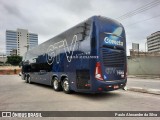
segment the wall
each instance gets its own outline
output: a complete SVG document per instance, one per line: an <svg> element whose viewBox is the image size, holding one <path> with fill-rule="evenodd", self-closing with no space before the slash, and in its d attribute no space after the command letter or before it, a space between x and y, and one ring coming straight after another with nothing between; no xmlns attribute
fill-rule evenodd
<svg viewBox="0 0 160 120"><path fill-rule="evenodd" d="M128 65L128 75L160 75L160 57L156 56L141 56L143 57L139 57L129 58L127 59Z"/></svg>
<svg viewBox="0 0 160 120"><path fill-rule="evenodd" d="M6 56L2 57L4 56L0 56L0 62L4 62L4 64L7 60L7 57Z"/></svg>
<svg viewBox="0 0 160 120"><path fill-rule="evenodd" d="M13 69L1 70L0 68L0 75L10 75L19 74L21 71L21 69Z"/></svg>

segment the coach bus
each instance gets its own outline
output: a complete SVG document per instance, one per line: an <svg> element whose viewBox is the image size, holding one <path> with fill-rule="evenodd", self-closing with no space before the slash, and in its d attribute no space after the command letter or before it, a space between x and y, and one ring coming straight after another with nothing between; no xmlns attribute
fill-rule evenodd
<svg viewBox="0 0 160 120"><path fill-rule="evenodd" d="M106 91L110 91L124 88L126 84L127 80L127 76L126 49L126 40L124 27L118 21L108 18L100 16L94 16L89 18L81 23L52 38L32 49L27 51L23 57L22 64L22 79L27 83L38 83L53 86L54 91L58 91L62 90L66 93L70 93L71 91L87 93L97 93Z"/></svg>

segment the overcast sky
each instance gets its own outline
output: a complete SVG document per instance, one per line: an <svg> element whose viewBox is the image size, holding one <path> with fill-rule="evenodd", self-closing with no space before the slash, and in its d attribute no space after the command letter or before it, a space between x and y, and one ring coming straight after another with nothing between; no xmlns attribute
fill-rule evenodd
<svg viewBox="0 0 160 120"><path fill-rule="evenodd" d="M12 30L16 30L18 28L28 29L30 32L37 33L39 38L39 44L71 27L88 18L94 15L100 15L108 17L115 19L123 15L128 12L132 11L142 6L156 0L0 0L0 12L1 10L0 17L0 52L5 52L5 33L6 29ZM155 7L124 20L120 21L124 26L126 31L127 43L127 50L131 49L132 42L136 43L140 43L140 50L145 51L145 47L146 37L152 33L160 30L160 16L154 17L160 15L160 5L155 6ZM149 18L156 17L153 20ZM151 20L145 20L149 19Z"/></svg>

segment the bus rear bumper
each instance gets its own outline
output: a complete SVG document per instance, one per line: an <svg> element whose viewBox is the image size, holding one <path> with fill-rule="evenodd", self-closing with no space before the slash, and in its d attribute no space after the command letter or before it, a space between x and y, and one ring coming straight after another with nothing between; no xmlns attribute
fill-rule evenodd
<svg viewBox="0 0 160 120"><path fill-rule="evenodd" d="M123 79L125 80L121 80L109 81L97 81L97 86L95 87L95 91L99 92L110 91L121 89L123 89L126 85L127 80Z"/></svg>
<svg viewBox="0 0 160 120"><path fill-rule="evenodd" d="M87 90L82 89L84 90L74 90L75 92L86 93L101 93L109 91L115 91L113 90L123 89L126 85L127 80L117 80L113 81L96 81L96 82L93 87L92 85L90 91L89 89Z"/></svg>

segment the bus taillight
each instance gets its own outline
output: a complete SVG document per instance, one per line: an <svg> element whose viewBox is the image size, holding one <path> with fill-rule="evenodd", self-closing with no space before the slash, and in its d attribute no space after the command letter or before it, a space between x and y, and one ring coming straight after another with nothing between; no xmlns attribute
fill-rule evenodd
<svg viewBox="0 0 160 120"><path fill-rule="evenodd" d="M96 63L95 74L95 78L99 80L103 80L102 75L101 67L100 62L98 62Z"/></svg>

